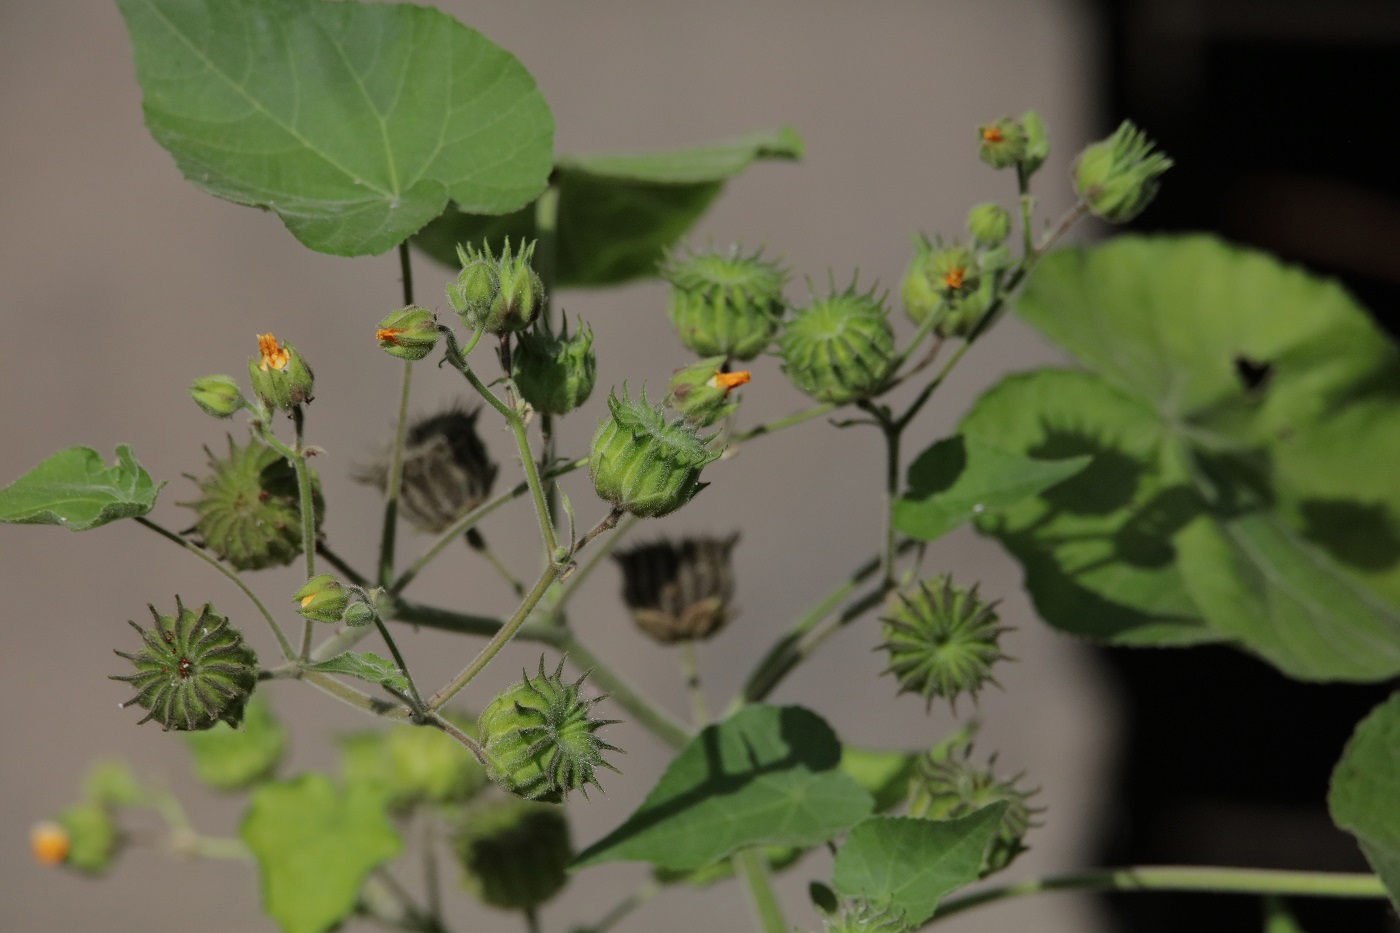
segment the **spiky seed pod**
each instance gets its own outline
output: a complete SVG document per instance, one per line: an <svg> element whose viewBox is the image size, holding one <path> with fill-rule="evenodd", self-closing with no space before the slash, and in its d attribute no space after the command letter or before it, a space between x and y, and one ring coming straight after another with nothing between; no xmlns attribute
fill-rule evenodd
<svg viewBox="0 0 1400 933"><path fill-rule="evenodd" d="M931 751L920 759L909 809L909 816L938 820L960 818L991 804L1005 801L1007 805L996 833L985 854L981 873L983 877L1003 869L1028 848L1023 843L1025 834L1036 825L1034 818L1042 809L1031 807L1029 801L1039 790L1023 790L1017 786L1025 774L1018 774L1008 780L999 780L995 774L996 755L991 756L984 768L970 763L971 744Z"/></svg>
<svg viewBox="0 0 1400 933"><path fill-rule="evenodd" d="M544 292L542 281L531 265L536 242L522 244L513 255L510 242L508 237L498 258L486 243L480 251L471 246L457 248L463 268L456 282L447 287L447 298L467 327L496 335L518 332L529 326L543 306Z"/></svg>
<svg viewBox="0 0 1400 933"><path fill-rule="evenodd" d="M163 616L152 606L148 606L156 624L151 632L130 621L146 645L136 653L114 652L135 664L137 673L110 677L133 685L140 692L121 707L135 704L150 711L139 723L155 719L168 730L206 730L221 720L236 728L242 720L245 705L256 684L258 671L256 654L233 627L207 603L197 613L185 607L177 595L175 616Z"/></svg>
<svg viewBox="0 0 1400 933"><path fill-rule="evenodd" d="M452 840L453 851L462 867L462 886L485 904L502 909L519 910L536 907L552 898L566 885L568 878L566 867L574 856L568 823L560 808L530 801L506 798L477 804L467 809Z"/></svg>
<svg viewBox="0 0 1400 933"><path fill-rule="evenodd" d="M700 537L642 545L614 555L622 570L624 600L636 625L662 644L707 638L716 633L732 616L729 606L733 591L731 552L739 537L737 533L723 538Z"/></svg>
<svg viewBox="0 0 1400 933"><path fill-rule="evenodd" d="M750 360L766 349L779 326L785 307L782 291L788 275L777 262L762 259L762 249L746 256L737 246L726 253L673 252L661 263L660 274L672 285L667 312L685 347L702 356L720 356L735 360Z"/></svg>
<svg viewBox="0 0 1400 933"><path fill-rule="evenodd" d="M407 429L403 454L400 508L407 519L421 530L436 532L446 529L457 519L489 498L498 470L474 427L478 412L454 408L415 422ZM386 459L358 469L352 478L385 491L388 481L389 465Z"/></svg>
<svg viewBox="0 0 1400 933"><path fill-rule="evenodd" d="M218 458L206 447L210 472L202 478L186 475L199 486L199 499L178 504L193 509L198 517L194 529L204 546L240 571L288 564L302 553L302 536L300 503L295 470L279 452L252 437L241 447L229 435L227 457ZM325 511L317 478L313 475L313 500L318 527Z"/></svg>
<svg viewBox="0 0 1400 933"><path fill-rule="evenodd" d="M700 482L701 468L719 458L721 451L710 451L705 445L711 439L699 437L694 427L681 418L668 419L663 409L648 402L644 389L639 402L630 401L625 389L621 401L611 392L607 402L611 416L601 420L590 446L589 467L598 496L621 510L642 517L654 517L670 513L688 502L706 485Z"/></svg>
<svg viewBox="0 0 1400 933"><path fill-rule="evenodd" d="M595 735L599 728L618 721L591 719L591 710L603 697L584 699L580 691L585 677L567 685L562 678L563 660L553 674L546 674L541 657L538 675L533 678L522 671L522 680L496 696L478 717L479 740L487 757L487 772L496 783L518 797L558 804L573 790L585 791L589 783L599 786L595 773L598 768L618 770L602 758L603 751L621 751Z"/></svg>
<svg viewBox="0 0 1400 933"><path fill-rule="evenodd" d="M864 900L844 901L842 908L838 913L824 917L824 933L903 933L911 928L904 919L904 914L892 907L881 907Z"/></svg>
<svg viewBox="0 0 1400 933"><path fill-rule="evenodd" d="M536 329L521 335L513 357L513 377L522 397L539 412L563 416L581 406L591 394L596 382L596 355L592 349L593 335L592 329L580 321L574 337L569 336L566 318L559 336Z"/></svg>
<svg viewBox="0 0 1400 933"><path fill-rule="evenodd" d="M997 642L1005 629L999 626L994 603L983 603L978 597L976 584L967 591L955 586L946 574L921 582L914 591L897 593L888 606L889 614L881 619L883 642L877 647L890 653L887 673L894 673L900 681L900 692L921 693L930 707L934 696L954 701L965 692L976 700L977 692L985 682L995 683L990 673L993 664L1004 657Z"/></svg>
<svg viewBox="0 0 1400 933"><path fill-rule="evenodd" d="M796 387L818 401L842 404L874 395L887 384L895 366L894 338L882 296L877 299L873 290L858 293L854 282L843 291L832 290L827 297L813 300L807 307L796 312L779 341L782 368Z"/></svg>
<svg viewBox="0 0 1400 933"><path fill-rule="evenodd" d="M1136 217L1151 203L1159 187L1159 177L1173 166L1173 160L1155 149L1154 143L1130 121L1125 120L1111 136L1088 146L1080 153L1074 168L1075 191L1094 215L1112 223L1124 223Z"/></svg>

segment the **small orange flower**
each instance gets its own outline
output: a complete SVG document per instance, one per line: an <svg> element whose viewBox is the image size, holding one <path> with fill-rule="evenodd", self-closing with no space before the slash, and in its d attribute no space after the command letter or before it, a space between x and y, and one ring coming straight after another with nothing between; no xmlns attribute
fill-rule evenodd
<svg viewBox="0 0 1400 933"><path fill-rule="evenodd" d="M966 270L960 265L949 270L943 277L944 284L951 290L956 290L962 287L966 273Z"/></svg>
<svg viewBox="0 0 1400 933"><path fill-rule="evenodd" d="M290 355L287 350L280 345L273 334L258 334L258 342L261 359L259 367L262 371L267 371L270 367L280 371L286 368L290 360Z"/></svg>
<svg viewBox="0 0 1400 933"><path fill-rule="evenodd" d="M726 395L733 389L751 381L751 371L724 372L716 371L708 384L713 388L722 388L726 391Z"/></svg>
<svg viewBox="0 0 1400 933"><path fill-rule="evenodd" d="M982 138L985 142L994 144L1004 142L1003 132L995 126L987 126L982 129L981 134Z"/></svg>
<svg viewBox="0 0 1400 933"><path fill-rule="evenodd" d="M36 861L45 866L57 865L65 860L71 848L69 832L57 823L46 821L34 826L30 834L31 851Z"/></svg>
<svg viewBox="0 0 1400 933"><path fill-rule="evenodd" d="M380 328L376 330L376 339L381 346L400 346L397 336L405 332L400 328Z"/></svg>

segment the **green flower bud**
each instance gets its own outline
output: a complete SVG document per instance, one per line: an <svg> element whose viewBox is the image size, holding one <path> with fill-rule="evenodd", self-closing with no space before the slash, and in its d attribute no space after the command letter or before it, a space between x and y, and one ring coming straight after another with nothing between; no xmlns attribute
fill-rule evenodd
<svg viewBox="0 0 1400 933"><path fill-rule="evenodd" d="M977 247L986 249L998 246L1006 240L1011 231L1011 214L999 204L989 202L976 205L968 213L966 223L968 232Z"/></svg>
<svg viewBox="0 0 1400 933"><path fill-rule="evenodd" d="M1028 110L1020 117L1020 123L1026 135L1026 151L1022 161L1023 170L1028 178L1042 166L1050 151L1050 145L1046 129L1036 110Z"/></svg>
<svg viewBox="0 0 1400 933"><path fill-rule="evenodd" d="M1153 151L1154 145L1141 130L1126 119L1110 137L1088 146L1080 154L1074 170L1075 190L1094 215L1112 223L1123 223L1133 219L1145 209L1156 195L1159 185L1158 178L1174 164L1166 154Z"/></svg>
<svg viewBox="0 0 1400 933"><path fill-rule="evenodd" d="M122 846L122 837L110 811L105 807L92 803L82 803L67 808L59 814L56 823L67 837L67 850L62 862L69 867L88 875L101 875L112 867Z"/></svg>
<svg viewBox="0 0 1400 933"><path fill-rule="evenodd" d="M720 356L735 360L750 360L765 350L779 326L785 307L782 291L787 274L777 263L762 259L761 250L746 256L736 247L726 254L711 252L682 256L675 251L663 261L659 272L672 286L668 304L668 314L684 345L701 356Z"/></svg>
<svg viewBox="0 0 1400 933"><path fill-rule="evenodd" d="M478 717L479 740L487 758L487 772L498 785L516 796L551 803L561 802L571 790L585 790L589 783L599 786L595 774L598 767L618 771L602 757L602 752L619 750L596 736L597 729L617 721L591 719L591 708L603 698L583 699L580 690L584 677L568 685L562 681L563 660L553 674L545 674L542 657L537 678L523 673L523 679L496 696Z"/></svg>
<svg viewBox="0 0 1400 933"><path fill-rule="evenodd" d="M979 157L987 164L995 169L1002 169L1013 166L1025 158L1027 153L1027 133L1020 123L1009 117L1003 117L993 122L981 125L977 128L979 137Z"/></svg>
<svg viewBox="0 0 1400 933"><path fill-rule="evenodd" d="M975 290L980 282L980 268L971 249L957 244L945 247L940 244L929 255L926 262L926 273L933 288L941 295L947 298L963 296Z"/></svg>
<svg viewBox="0 0 1400 933"><path fill-rule="evenodd" d="M993 664L1004 657L997 642L1005 629L998 626L993 604L985 604L978 598L976 585L966 591L954 586L949 576L941 575L922 582L913 592L896 594L882 623L883 643L877 647L889 652L890 664L885 673L894 673L900 682L900 693L911 692L922 694L930 706L935 695L953 702L964 692L974 699L983 684L992 680L990 670Z"/></svg>
<svg viewBox="0 0 1400 933"><path fill-rule="evenodd" d="M188 388L189 395L205 413L217 418L228 418L247 407L248 403L242 394L233 378L225 375L211 375L196 379Z"/></svg>
<svg viewBox="0 0 1400 933"><path fill-rule="evenodd" d="M467 327L496 335L519 332L529 326L543 306L544 290L542 282L531 266L535 242L523 246L513 255L508 237L499 258L495 257L489 245L484 243L481 251L459 246L458 252L463 268L455 283L447 287L447 298Z"/></svg>
<svg viewBox="0 0 1400 933"><path fill-rule="evenodd" d="M993 283L991 279L982 279L976 290L950 296L944 313L934 325L934 333L943 337L967 338L975 331L989 307L993 297Z"/></svg>
<svg viewBox="0 0 1400 933"><path fill-rule="evenodd" d="M489 498L498 469L474 427L478 412L455 407L444 412L415 422L407 428L402 460L402 481L399 505L402 514L420 530L442 532L459 518ZM389 465L387 453L378 462L355 470L354 479L385 491L388 481Z"/></svg>
<svg viewBox="0 0 1400 933"><path fill-rule="evenodd" d="M915 251L901 284L900 295L907 316L917 325L922 324L929 314L936 312L943 304L943 295L930 278L928 272L928 261L934 246L922 235L916 235L914 239Z"/></svg>
<svg viewBox="0 0 1400 933"><path fill-rule="evenodd" d="M815 299L789 322L779 343L782 368L796 387L818 401L841 404L872 396L885 387L893 373L895 362L894 339L882 298L875 298L873 290L858 294L854 283L842 292L832 291L825 299Z"/></svg>
<svg viewBox="0 0 1400 933"><path fill-rule="evenodd" d="M411 361L421 360L433 351L440 336L436 315L428 309L413 304L392 312L379 323L376 333L376 339L380 347L392 356Z"/></svg>
<svg viewBox="0 0 1400 933"><path fill-rule="evenodd" d="M520 336L513 358L513 377L522 397L539 412L563 416L581 406L591 394L596 381L596 356L592 349L593 331L580 321L576 336L569 338L566 318L559 336L538 330L529 331Z"/></svg>
<svg viewBox="0 0 1400 933"><path fill-rule="evenodd" d="M286 411L312 399L313 375L300 354L289 344L280 344L271 333L258 335L259 356L249 359L249 373L253 393L269 408Z"/></svg>
<svg viewBox="0 0 1400 933"><path fill-rule="evenodd" d="M383 749L385 774L391 793L390 806L401 812L420 804L444 805L469 800L490 783L484 769L471 753L450 736L436 727L393 726L385 736ZM450 718L468 734L475 736L476 726Z"/></svg>
<svg viewBox="0 0 1400 933"><path fill-rule="evenodd" d="M737 533L724 538L697 537L683 539L677 543L665 541L642 545L614 555L622 570L624 601L638 627L662 644L707 638L716 633L732 616L729 605L733 590L731 552L739 537Z"/></svg>
<svg viewBox="0 0 1400 933"><path fill-rule="evenodd" d="M312 578L292 595L292 599L299 603L296 611L304 618L314 621L331 623L340 622L351 600L351 592L333 574L325 573Z"/></svg>
<svg viewBox="0 0 1400 933"><path fill-rule="evenodd" d="M567 821L560 808L524 800L499 799L470 807L463 815L461 823L452 840L452 847L462 867L462 886L485 904L502 909L522 910L536 907L552 898L566 885L568 878L566 868L574 855Z"/></svg>
<svg viewBox="0 0 1400 933"><path fill-rule="evenodd" d="M1030 806L1029 802L1038 790L1022 790L1017 785L1025 774L1019 774L1008 780L998 780L994 772L995 756L990 759L984 769L970 763L971 744L945 748L937 748L921 758L909 809L909 816L937 820L955 819L966 816L988 805L1005 801L1007 805L995 835L984 855L981 873L983 877L1003 869L1028 848L1022 842L1027 831L1035 825L1034 816L1041 811Z"/></svg>
<svg viewBox="0 0 1400 933"><path fill-rule="evenodd" d="M206 448L211 473L203 478L188 477L199 486L200 497L195 501L178 503L194 510L198 517L194 530L206 548L240 571L288 564L302 552L300 501L295 470L280 453L252 437L246 446L237 446L230 435L228 457L217 458ZM317 479L313 474L313 501L318 525L325 513Z"/></svg>
<svg viewBox="0 0 1400 933"><path fill-rule="evenodd" d="M721 370L726 358L717 356L704 359L692 365L675 371L668 385L667 404L697 429L710 426L729 416L738 409L738 400L729 401L733 389L750 381L749 371L727 372Z"/></svg>
<svg viewBox="0 0 1400 933"><path fill-rule="evenodd" d="M378 618L378 614L373 606L361 601L355 601L348 606L345 612L343 620L346 625L353 627L358 627L371 624Z"/></svg>
<svg viewBox="0 0 1400 933"><path fill-rule="evenodd" d="M219 791L238 791L247 789L271 777L282 760L287 744L287 732L273 714L268 704L258 695L247 704L241 728L235 730L225 723L217 723L206 731L187 733L184 738L193 755L196 774L203 783Z"/></svg>
<svg viewBox="0 0 1400 933"><path fill-rule="evenodd" d="M483 251L477 252L469 245L465 247L459 244L456 249L462 268L455 282L447 286L446 292L449 302L467 327L474 330L489 316L491 307L500 290L500 272L489 248L483 243Z"/></svg>
<svg viewBox="0 0 1400 933"><path fill-rule="evenodd" d="M135 621L130 622L146 645L136 653L114 652L134 664L137 673L110 677L137 687L138 694L120 706L136 705L149 711L140 723L155 719L168 730L191 731L209 729L222 720L235 727L242 721L245 705L257 682L257 657L237 630L207 602L198 613L188 610L176 596L177 614L165 617L149 606L155 625L153 632L141 628Z"/></svg>
<svg viewBox="0 0 1400 933"><path fill-rule="evenodd" d="M601 420L590 446L589 467L597 494L615 507L641 517L653 517L668 514L688 502L706 485L699 482L702 468L719 457L721 452L708 450L705 445L709 438L701 438L683 418L668 420L663 409L649 404L644 391L639 402L628 399L625 388L622 401L611 392L608 399L610 416Z"/></svg>

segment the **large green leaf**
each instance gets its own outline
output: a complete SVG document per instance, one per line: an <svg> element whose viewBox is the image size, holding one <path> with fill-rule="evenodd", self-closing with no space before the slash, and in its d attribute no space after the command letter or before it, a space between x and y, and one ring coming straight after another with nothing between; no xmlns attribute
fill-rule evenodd
<svg viewBox="0 0 1400 933"><path fill-rule="evenodd" d="M400 852L400 841L386 815L383 796L366 787L351 784L342 794L323 775L309 774L291 780L265 784L255 790L239 833L255 856L260 874L264 910L288 933L321 933L339 924L352 911L366 874Z"/></svg>
<svg viewBox="0 0 1400 933"><path fill-rule="evenodd" d="M563 287L611 285L656 274L657 263L665 249L681 237L699 218L722 189L725 180L738 174L758 159L800 159L803 144L793 129L783 128L777 131L753 134L728 142L665 153L560 157L553 180L558 190L556 284ZM505 237L517 242L538 237L534 206L503 217L486 217L455 204L414 238L414 243L430 256L448 265L457 264L456 245L487 240L498 251Z"/></svg>
<svg viewBox="0 0 1400 933"><path fill-rule="evenodd" d="M834 889L847 897L864 899L882 907L891 907L903 914L906 927L917 927L932 916L940 900L947 894L978 879L988 847L996 833L1006 805L998 802L959 819L941 821L875 816L853 827L837 854L833 872Z"/></svg>
<svg viewBox="0 0 1400 933"><path fill-rule="evenodd" d="M397 245L442 212L449 199L478 214L510 212L533 200L544 187L552 166L553 118L533 79L513 56L439 11L422 6L319 0L117 0L132 40L147 126L189 180L218 197L275 211L298 240L316 251L349 256L380 253Z"/></svg>
<svg viewBox="0 0 1400 933"><path fill-rule="evenodd" d="M1060 460L1040 459L1009 452L978 439L957 435L932 444L910 464L907 475L908 490L894 503L894 524L901 533L925 540L934 540L979 515L988 515L1021 502L1083 470L1093 459L1089 454Z"/></svg>
<svg viewBox="0 0 1400 933"><path fill-rule="evenodd" d="M1221 637L1236 641L1292 676L1304 679L1375 680L1400 672L1400 490L1400 354L1339 287L1266 257L1200 237L1119 239L1105 246L1051 255L1034 272L1017 310L1093 372L1043 373L1005 380L979 402L962 426L963 434L1035 457L1089 453L1096 459L1083 473L979 526L998 535L1025 567L1028 586L1046 619L1065 629L1122 643L1168 644Z"/></svg>
<svg viewBox="0 0 1400 933"><path fill-rule="evenodd" d="M192 752L196 772L201 781L219 790L240 790L266 779L272 774L281 760L286 746L286 730L273 714L266 698L261 691L251 698L246 707L241 727L235 730L225 722L218 722L209 730L184 732L185 742Z"/></svg>
<svg viewBox="0 0 1400 933"><path fill-rule="evenodd" d="M831 728L814 713L801 708L756 705L743 709L725 721L707 727L679 752L638 809L618 828L580 854L572 865L576 868L617 860L645 861L666 869L696 869L740 849L757 845L810 846L827 841L867 816L873 808L872 798L854 779L838 770L842 750Z"/></svg>
<svg viewBox="0 0 1400 933"><path fill-rule="evenodd" d="M1332 775L1328 803L1335 824L1354 835L1367 859L1380 877L1393 903L1400 909L1400 691L1368 715L1357 727Z"/></svg>
<svg viewBox="0 0 1400 933"><path fill-rule="evenodd" d="M118 519L145 515L151 510L162 484L156 485L144 468L134 459L128 446L122 445L116 448L117 463L111 467L105 466L99 452L87 447L74 447L58 452L0 491L0 522L23 524L57 524L75 531L87 530Z"/></svg>

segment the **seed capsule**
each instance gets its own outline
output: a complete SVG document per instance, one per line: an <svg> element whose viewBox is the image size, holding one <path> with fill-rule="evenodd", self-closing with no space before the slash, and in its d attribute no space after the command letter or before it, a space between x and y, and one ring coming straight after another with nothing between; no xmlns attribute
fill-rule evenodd
<svg viewBox="0 0 1400 933"><path fill-rule="evenodd" d="M1175 164L1167 155L1154 151L1154 145L1139 128L1126 119L1111 136L1087 147L1081 152L1074 169L1075 190L1094 215L1111 223L1124 223L1134 218L1149 206L1159 187L1159 177Z"/></svg>
<svg viewBox="0 0 1400 933"><path fill-rule="evenodd" d="M796 387L818 401L842 404L874 395L886 386L895 366L894 339L882 298L875 297L873 289L863 293L857 292L854 283L842 292L835 291L799 310L787 326L778 344L783 370Z"/></svg>
<svg viewBox="0 0 1400 933"><path fill-rule="evenodd" d="M522 397L538 411L556 415L563 415L581 406L591 394L596 382L596 355L592 349L593 331L581 322L571 339L565 321L561 334L556 335L538 330L529 331L521 336L513 358L513 376Z"/></svg>
<svg viewBox="0 0 1400 933"><path fill-rule="evenodd" d="M737 247L726 253L713 252L681 254L673 253L661 264L660 273L672 286L668 306L668 314L684 345L697 354L739 360L750 360L767 348L780 323L785 307L782 293L787 273L775 262L763 260L761 250L745 256Z"/></svg>
<svg viewBox="0 0 1400 933"><path fill-rule="evenodd" d="M698 437L694 427L681 418L668 419L663 409L648 403L644 390L640 401L632 402L624 390L622 400L611 393L607 402L611 415L601 421L590 445L589 467L597 494L615 507L640 517L654 517L670 513L685 504L705 486L699 481L702 468L719 457L721 452L706 449L707 438Z"/></svg>
<svg viewBox="0 0 1400 933"><path fill-rule="evenodd" d="M498 469L474 427L478 412L452 408L440 414L417 421L408 427L403 454L400 508L407 519L421 530L436 532L444 530L460 517L489 498ZM388 481L389 465L386 458L356 471L354 479L384 491Z"/></svg>
<svg viewBox="0 0 1400 933"><path fill-rule="evenodd" d="M637 626L660 643L709 638L725 625L732 615L729 605L733 590L731 552L739 537L737 533L724 538L700 537L642 545L614 555L623 573L623 597Z"/></svg>
<svg viewBox="0 0 1400 933"><path fill-rule="evenodd" d="M960 818L991 804L1005 801L1007 805L994 838L984 856L981 873L983 877L1003 869L1028 848L1022 842L1027 831L1035 825L1034 816L1041 811L1030 806L1029 800L1038 792L1022 790L1017 785L1024 775L1019 774L1008 780L998 780L994 772L995 756L991 757L984 769L970 763L971 744L945 749L935 749L921 758L909 809L910 816L938 820Z"/></svg>
<svg viewBox="0 0 1400 933"><path fill-rule="evenodd" d="M983 684L991 681L991 665L1004 657L997 642L1005 629L999 626L994 604L985 604L978 598L976 585L967 591L954 586L949 576L943 575L921 582L915 591L897 594L881 624L885 641L878 647L888 652L890 661L886 673L894 673L900 682L900 692L921 693L929 706L935 696L953 701L965 692L974 699Z"/></svg>
<svg viewBox="0 0 1400 933"><path fill-rule="evenodd" d="M559 807L524 800L498 799L469 807L463 814L461 823L452 840L452 846L461 866L463 887L486 904L502 909L521 910L535 907L549 900L564 888L568 879L566 868L574 856L567 819Z"/></svg>

